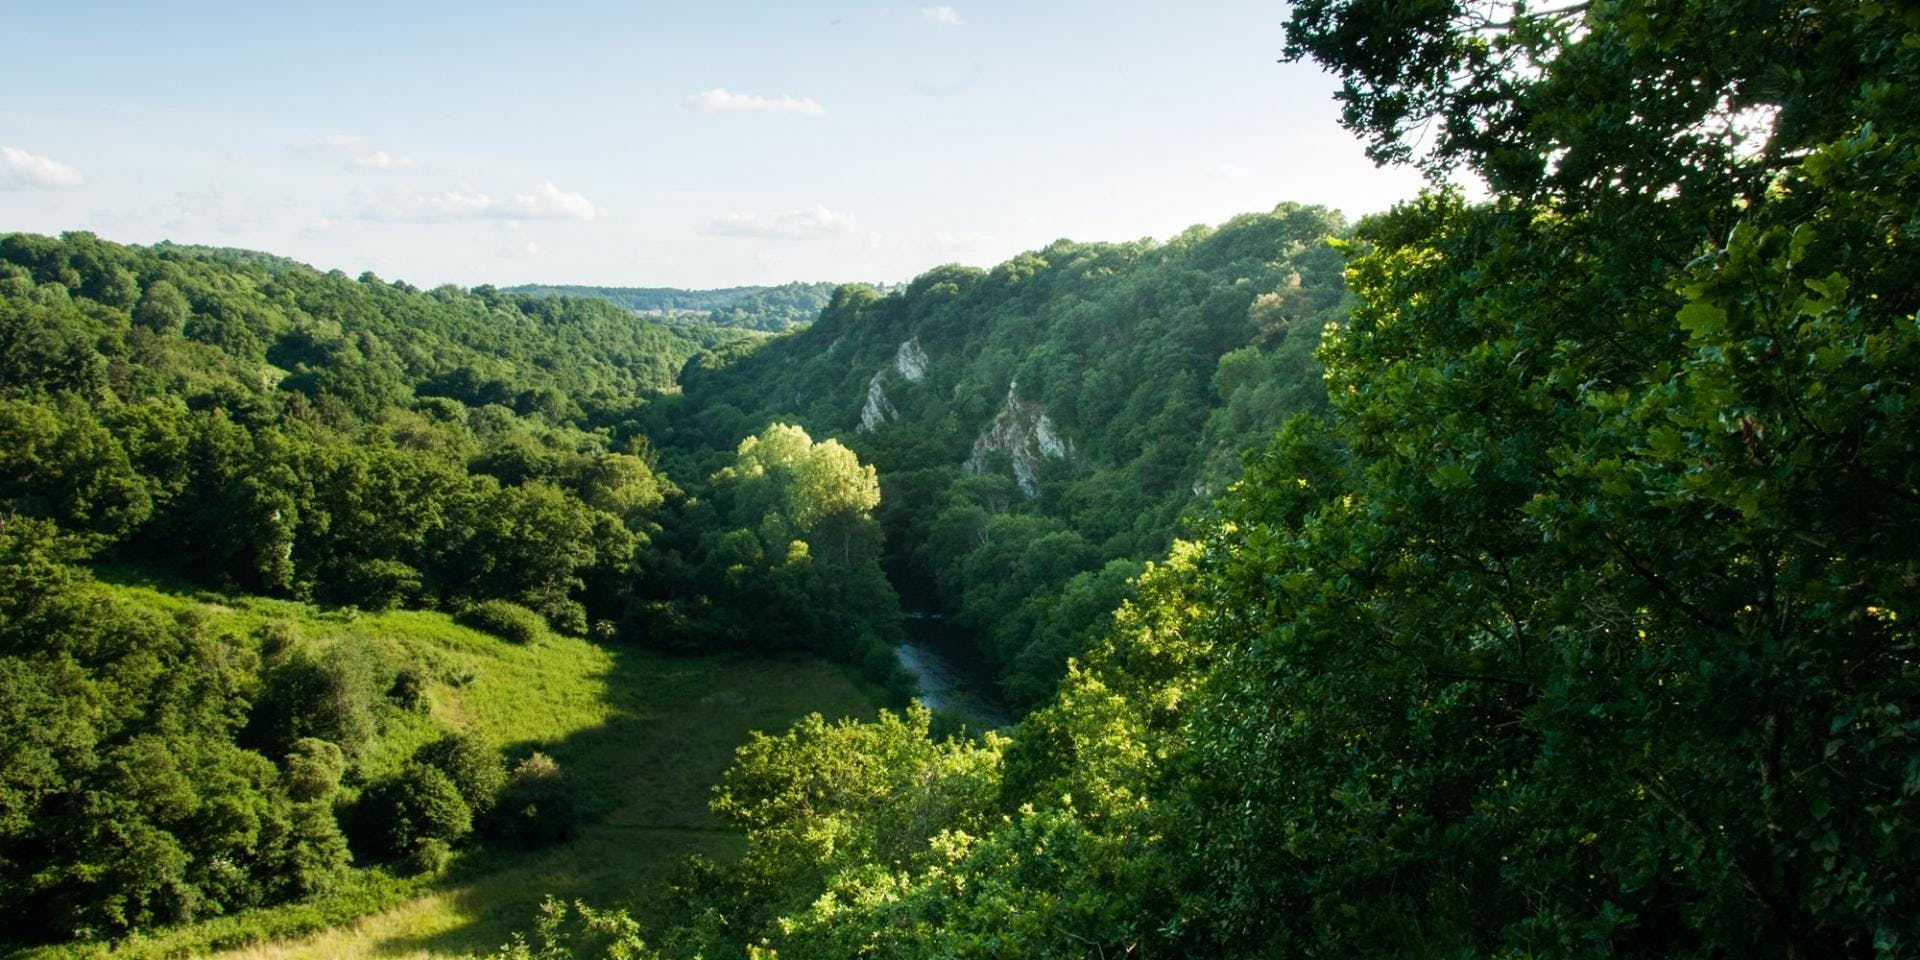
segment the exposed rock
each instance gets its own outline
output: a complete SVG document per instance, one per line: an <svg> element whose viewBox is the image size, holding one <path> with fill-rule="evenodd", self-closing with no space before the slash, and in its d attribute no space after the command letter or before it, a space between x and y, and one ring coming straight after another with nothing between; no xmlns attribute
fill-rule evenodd
<svg viewBox="0 0 1920 960"><path fill-rule="evenodd" d="M896 373L907 381L917 383L924 379L929 359L916 337L900 344L893 363L877 372L870 380L866 400L861 413L858 431L864 433L872 432L889 421L898 418L898 411L887 395L885 387L891 373Z"/></svg>
<svg viewBox="0 0 1920 960"><path fill-rule="evenodd" d="M1030 499L1039 496L1041 459L1066 460L1073 454L1072 442L1061 435L1047 414L1038 405L1025 402L1018 397L1016 384L1011 384L1005 403L988 427L974 442L970 456L963 466L964 473L976 475L986 471L989 457L1004 450L1009 456L1016 481L1023 493Z"/></svg>
<svg viewBox="0 0 1920 960"><path fill-rule="evenodd" d="M902 343L897 351L894 366L901 376L911 382L919 382L924 378L929 359L916 337Z"/></svg>
<svg viewBox="0 0 1920 960"><path fill-rule="evenodd" d="M872 432L888 421L897 417L898 413L885 391L886 369L882 369L871 378L866 400L861 413L858 431L863 433Z"/></svg>

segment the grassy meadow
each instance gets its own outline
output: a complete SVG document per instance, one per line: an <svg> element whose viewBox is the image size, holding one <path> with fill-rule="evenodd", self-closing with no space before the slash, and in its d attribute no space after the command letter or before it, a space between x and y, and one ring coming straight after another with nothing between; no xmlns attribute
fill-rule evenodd
<svg viewBox="0 0 1920 960"><path fill-rule="evenodd" d="M424 663L432 675L429 710L423 715L383 706L380 737L365 759L370 778L397 767L445 726L479 731L516 759L535 749L555 757L576 790L583 821L567 843L534 851L469 849L437 877L400 877L379 868L356 870L348 884L318 900L248 911L136 936L109 949L99 944L44 947L16 952L22 958L225 956L235 958L457 957L489 951L529 924L545 894L630 910L641 920L688 854L727 858L741 842L706 809L710 790L751 730L779 730L810 711L836 716L869 714L877 707L877 694L839 666L806 657L670 657L554 635L521 647L456 624L437 612L327 610L288 601L180 591L172 585L109 572L107 590L166 612L196 609L221 626L246 636L267 623L286 623L305 642L369 644L391 663Z"/></svg>

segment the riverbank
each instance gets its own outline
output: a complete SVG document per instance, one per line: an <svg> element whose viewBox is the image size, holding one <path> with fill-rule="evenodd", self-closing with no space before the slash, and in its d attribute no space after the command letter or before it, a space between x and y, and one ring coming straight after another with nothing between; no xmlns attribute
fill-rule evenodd
<svg viewBox="0 0 1920 960"><path fill-rule="evenodd" d="M994 729L1011 726L1015 719L1000 695L997 677L981 655L971 634L941 614L909 613L903 622L908 637L895 648L900 664L916 676L916 697L932 711L956 715L978 730Z"/></svg>

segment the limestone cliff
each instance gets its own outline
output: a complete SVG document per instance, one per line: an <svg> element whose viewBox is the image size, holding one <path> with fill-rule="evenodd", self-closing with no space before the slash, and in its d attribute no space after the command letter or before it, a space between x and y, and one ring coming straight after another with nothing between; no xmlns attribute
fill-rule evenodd
<svg viewBox="0 0 1920 960"><path fill-rule="evenodd" d="M916 337L900 343L892 364L882 368L870 379L865 402L861 410L859 432L865 433L872 432L889 421L898 418L898 411L886 392L886 384L895 375L915 384L924 379L929 359Z"/></svg>
<svg viewBox="0 0 1920 960"><path fill-rule="evenodd" d="M1046 412L1039 405L1020 400L1015 383L1010 385L1006 400L994 419L975 441L970 455L962 468L969 475L984 473L991 456L1002 451L1008 454L1016 482L1028 498L1038 497L1043 459L1066 460L1073 454L1072 442L1061 435Z"/></svg>

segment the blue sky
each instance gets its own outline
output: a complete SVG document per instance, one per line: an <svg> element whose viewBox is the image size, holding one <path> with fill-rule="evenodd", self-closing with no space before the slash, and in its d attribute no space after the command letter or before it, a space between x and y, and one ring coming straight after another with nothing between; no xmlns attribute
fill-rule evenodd
<svg viewBox="0 0 1920 960"><path fill-rule="evenodd" d="M263 3L0 3L0 231L87 229L124 243L171 240L258 248L353 273L366 269L421 285L534 282L698 286L809 280L899 281L944 261L986 265L1059 238L1114 240L1159 237L1287 200L1327 204L1355 214L1381 210L1419 189L1413 172L1375 169L1338 122L1332 82L1310 65L1279 65L1285 7L1277 2L742 3L336 3L295 8Z"/></svg>

